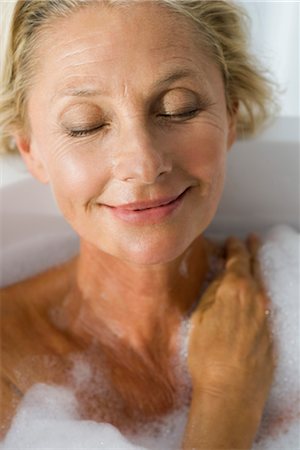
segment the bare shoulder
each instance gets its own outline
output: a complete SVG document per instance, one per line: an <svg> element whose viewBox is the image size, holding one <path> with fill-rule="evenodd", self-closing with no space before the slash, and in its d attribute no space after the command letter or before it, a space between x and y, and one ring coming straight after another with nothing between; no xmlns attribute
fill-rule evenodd
<svg viewBox="0 0 300 450"><path fill-rule="evenodd" d="M0 293L1 311L7 311L13 309L29 302L31 303L38 299L40 303L41 298L46 301L57 295L63 295L65 291L67 291L69 286L72 281L76 264L76 258L75 258L64 263L49 269L39 274L17 283L0 289Z"/></svg>
<svg viewBox="0 0 300 450"><path fill-rule="evenodd" d="M76 263L74 259L31 278L0 290L1 350L1 375L0 379L1 399L1 420L0 437L7 428L10 419L14 414L17 405L25 392L33 383L46 381L47 374L44 369L43 362L44 355L52 355L59 358L63 354L67 352L71 345L66 337L52 326L47 315L50 306L62 302L72 280Z"/></svg>
<svg viewBox="0 0 300 450"><path fill-rule="evenodd" d="M2 356L6 354L8 342L17 346L18 341L25 343L30 337L34 330L40 325L47 325L46 312L52 306L60 304L63 300L71 285L74 274L76 263L76 258L65 263L50 269L33 277L10 286L4 288L0 290L0 313L1 325L2 347Z"/></svg>

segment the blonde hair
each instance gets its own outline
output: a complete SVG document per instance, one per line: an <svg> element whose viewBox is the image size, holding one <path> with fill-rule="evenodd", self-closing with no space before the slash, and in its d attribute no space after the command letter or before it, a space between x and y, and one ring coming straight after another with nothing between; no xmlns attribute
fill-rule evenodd
<svg viewBox="0 0 300 450"><path fill-rule="evenodd" d="M238 103L237 123L238 137L252 136L272 118L277 110L277 104L275 100L275 84L270 81L266 71L262 69L253 55L249 53L248 30L249 20L244 10L229 0L150 0L158 3L190 19L196 24L202 39L219 65L223 76L228 111L232 112ZM15 5L11 21L6 52L2 65L0 93L0 149L7 152L16 150L14 142L11 137L13 133L26 127L26 95L33 78L34 60L34 54L40 33L52 20L58 17L66 17L74 11L100 1L107 6L115 6L126 5L138 0L18 0Z"/></svg>

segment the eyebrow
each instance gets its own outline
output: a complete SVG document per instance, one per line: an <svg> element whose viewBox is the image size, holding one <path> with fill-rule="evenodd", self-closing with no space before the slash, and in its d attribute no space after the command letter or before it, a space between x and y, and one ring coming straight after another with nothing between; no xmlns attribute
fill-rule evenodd
<svg viewBox="0 0 300 450"><path fill-rule="evenodd" d="M184 69L180 68L176 70L168 73L160 80L154 83L154 89L158 89L166 85L169 85L181 79L188 78L192 76L199 78L199 72L191 69ZM86 88L70 87L59 91L54 95L53 100L58 97L68 96L75 97L89 97L106 94L106 92L100 89Z"/></svg>
<svg viewBox="0 0 300 450"><path fill-rule="evenodd" d="M171 84L181 79L188 78L192 76L199 78L199 72L191 69L184 69L180 68L170 73L165 77L163 79L159 80L154 84L154 88L158 88L164 85L166 85Z"/></svg>

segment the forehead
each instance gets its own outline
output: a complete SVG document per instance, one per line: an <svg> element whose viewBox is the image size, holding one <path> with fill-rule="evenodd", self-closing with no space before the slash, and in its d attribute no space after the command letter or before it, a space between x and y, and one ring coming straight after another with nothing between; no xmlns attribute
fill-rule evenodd
<svg viewBox="0 0 300 450"><path fill-rule="evenodd" d="M120 83L120 77L137 84L140 80L152 82L166 74L172 74L172 67L176 72L195 73L205 81L214 64L206 49L202 48L200 35L192 21L154 2L131 3L128 7L118 7L108 8L98 4L89 6L76 11L67 18L57 19L45 31L40 42L39 50L40 70L41 79L58 92L62 89L71 89L82 83L88 85L99 81L102 86L107 85L113 86Z"/></svg>

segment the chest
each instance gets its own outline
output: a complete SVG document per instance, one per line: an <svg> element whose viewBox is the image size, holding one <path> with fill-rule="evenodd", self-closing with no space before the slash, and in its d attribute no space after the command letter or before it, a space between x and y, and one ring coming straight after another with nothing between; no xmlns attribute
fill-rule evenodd
<svg viewBox="0 0 300 450"><path fill-rule="evenodd" d="M73 367L70 372L69 381L76 395L80 408L80 414L82 418L101 422L109 422L121 430L132 429L136 426L140 427L144 423L154 421L189 403L191 394L191 388L185 366L171 361L156 361L156 364L141 360L136 355L129 357L125 355L118 355L119 359L108 359L102 354L95 355L91 352L90 354L73 355Z"/></svg>
<svg viewBox="0 0 300 450"><path fill-rule="evenodd" d="M48 329L46 339L31 331L26 338L14 345L14 350L11 354L15 360L8 365L14 368L9 372L13 383L24 395L34 385L38 383L68 387L73 391L78 403L80 417L85 420L92 420L96 422L107 422L126 432L147 423L154 421L171 413L178 408L189 403L191 390L185 364L177 354L171 355L156 349L145 358L122 345L114 350L100 348L95 346L82 349L73 341L61 333Z"/></svg>

